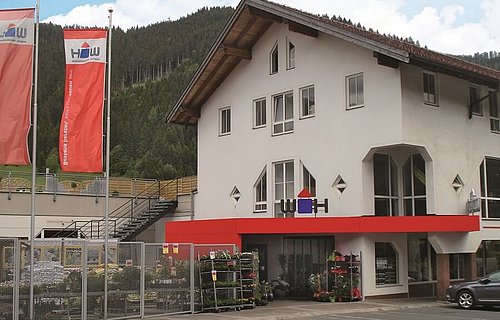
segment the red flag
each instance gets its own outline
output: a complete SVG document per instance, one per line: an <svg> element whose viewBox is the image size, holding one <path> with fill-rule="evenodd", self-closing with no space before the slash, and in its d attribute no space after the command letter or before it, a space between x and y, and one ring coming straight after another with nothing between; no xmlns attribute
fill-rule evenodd
<svg viewBox="0 0 500 320"><path fill-rule="evenodd" d="M0 10L0 164L21 165L30 165L27 140L30 127L31 109L31 94L33 70L34 18L34 9L22 9L5 11Z"/></svg>
<svg viewBox="0 0 500 320"><path fill-rule="evenodd" d="M63 171L68 172L102 172L103 164L103 111L106 56L106 42L107 30L94 30L64 30L66 65L66 77L64 107L60 125L59 152L60 164Z"/></svg>

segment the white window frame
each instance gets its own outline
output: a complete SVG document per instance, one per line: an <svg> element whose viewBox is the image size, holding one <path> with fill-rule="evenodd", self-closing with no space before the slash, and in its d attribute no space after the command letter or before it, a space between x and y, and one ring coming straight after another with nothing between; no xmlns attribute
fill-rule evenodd
<svg viewBox="0 0 500 320"><path fill-rule="evenodd" d="M220 108L219 111L219 136L223 136L231 134L231 128L232 130L231 123L231 108L229 105L228 107Z"/></svg>
<svg viewBox="0 0 500 320"><path fill-rule="evenodd" d="M362 72L361 72L359 73L358 73L346 76L346 109L349 110L360 108L364 107L365 103L364 94L365 90L364 89L365 85L364 84L364 76ZM355 88L356 92L354 93L355 99L356 100L353 105L352 103L351 105L351 95L350 82L352 78L355 82ZM362 82L362 89L363 93L359 94L358 89L358 82L360 78Z"/></svg>
<svg viewBox="0 0 500 320"><path fill-rule="evenodd" d="M291 41L287 39L287 70L293 69L295 68L296 56L296 47Z"/></svg>
<svg viewBox="0 0 500 320"><path fill-rule="evenodd" d="M264 98L261 98L253 100L253 127L254 129L266 127L267 123L267 104L265 96ZM261 123L258 123L259 115L260 117Z"/></svg>
<svg viewBox="0 0 500 320"><path fill-rule="evenodd" d="M283 195L283 199L287 199L288 196L292 198L295 194L295 164L293 159L277 162L273 163L273 212L275 217L283 217L283 213L277 211L276 208L280 207L282 198L278 199L278 195L277 190L280 190ZM291 164L292 170L293 175L292 180L287 180L286 171L286 167ZM277 171L282 170L283 181L277 181ZM277 167L282 166L281 169Z"/></svg>
<svg viewBox="0 0 500 320"><path fill-rule="evenodd" d="M315 115L315 105L316 97L314 84L309 86L305 87L299 89L300 95L300 119L308 118L316 116ZM311 105L311 99L307 99L308 105L304 105L305 100L304 99L304 94L306 93L309 98L311 94L312 90L313 100Z"/></svg>
<svg viewBox="0 0 500 320"><path fill-rule="evenodd" d="M254 185L254 212L257 213L266 212L267 210L267 165L262 171L259 176L255 184ZM261 188L263 184L265 184L265 188Z"/></svg>
<svg viewBox="0 0 500 320"><path fill-rule="evenodd" d="M270 73L271 75L276 74L279 72L279 46L277 41L270 52ZM276 63L275 61L276 59Z"/></svg>
<svg viewBox="0 0 500 320"><path fill-rule="evenodd" d="M307 188L308 192L310 193L312 197L316 197L317 185L316 180L314 177L306 167L303 163L302 166L302 189Z"/></svg>
<svg viewBox="0 0 500 320"><path fill-rule="evenodd" d="M427 71L424 70L422 74L422 80L423 98L424 104L434 106L439 106L438 82L438 81L436 73ZM432 95L430 91L429 92L430 86L430 84L428 89L426 86L425 80L426 76L432 77L434 82L434 95Z"/></svg>
<svg viewBox="0 0 500 320"><path fill-rule="evenodd" d="M483 116L483 109L482 102L478 101L481 97L481 90L479 85L474 84L470 83L468 87L468 105L471 109L472 116L473 115L478 116ZM472 95L472 91L475 91L476 96L474 100L473 99ZM472 106L472 102L477 102L473 105L475 106Z"/></svg>
<svg viewBox="0 0 500 320"><path fill-rule="evenodd" d="M402 168L402 172L401 176L403 193L402 194L402 211L401 215L408 216L406 212L405 200L411 200L412 206L412 214L409 216L416 216L415 212L416 204L415 206L416 200L425 199L426 203L426 212L422 215L424 216L428 214L428 210L427 187L427 181L426 181L425 185L426 191L425 195L415 195L415 175L414 156L420 155L424 161L424 169L426 164L425 160L421 154L415 153L409 156L407 160L403 162ZM404 171L404 167L409 162L410 168L410 176L411 190L410 195L404 195L404 184L405 183L404 176L405 172ZM425 172L423 177L427 180L427 176L427 172Z"/></svg>
<svg viewBox="0 0 500 320"><path fill-rule="evenodd" d="M294 131L294 115L293 91L289 91L272 96L272 123L273 127L272 129L273 135L278 135L290 133ZM277 99L281 98L283 103L281 116L282 120L277 120ZM287 111L287 101L290 101L286 97L291 97L291 116L287 118L286 109ZM276 128L281 128L281 131L277 131Z"/></svg>
<svg viewBox="0 0 500 320"><path fill-rule="evenodd" d="M384 199L389 200L389 209L388 216L396 216L400 215L401 210L400 209L400 194L399 185L393 186L393 175L392 177L393 172L391 169L391 165L395 166L396 172L395 171L397 184L399 184L400 175L398 166L394 160L391 155L383 153L375 153L379 155L385 156L387 161L388 183L389 190L388 191L388 195L379 195L375 194L375 186L374 189L374 209L375 207L375 203L376 199ZM394 207L393 201L396 201L396 207ZM373 171L373 176L375 180L375 171ZM373 170L375 170L374 163L373 164ZM395 195L393 195L393 191L395 191Z"/></svg>
<svg viewBox="0 0 500 320"><path fill-rule="evenodd" d="M496 133L500 133L500 113L498 97L498 92L491 90L490 89L489 94L488 101L490 116L490 128L491 132Z"/></svg>
<svg viewBox="0 0 500 320"><path fill-rule="evenodd" d="M499 217L490 217L488 205L488 201L500 201L500 198L496 197L489 196L490 192L488 192L488 178L487 180L488 174L487 175L488 169L486 165L488 159L489 160L500 161L500 159L491 157L485 157L483 161L480 166L480 173L481 177L480 183L481 195L480 193L482 219L487 220L499 220ZM482 166L485 170L481 170Z"/></svg>

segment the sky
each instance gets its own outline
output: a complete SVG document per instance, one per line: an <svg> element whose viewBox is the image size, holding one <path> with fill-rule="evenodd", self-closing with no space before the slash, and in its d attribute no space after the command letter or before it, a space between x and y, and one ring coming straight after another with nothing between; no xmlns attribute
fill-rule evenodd
<svg viewBox="0 0 500 320"><path fill-rule="evenodd" d="M472 54L476 52L500 51L500 0L273 0L280 3L312 13L341 16L383 33L390 33L404 38L410 37L433 50L454 54ZM63 25L108 26L108 9L113 8L113 25L126 29L135 26L143 26L153 23L168 20L176 20L205 6L237 6L239 0L40 0L40 17L42 21ZM0 0L0 9L34 7L37 0Z"/></svg>

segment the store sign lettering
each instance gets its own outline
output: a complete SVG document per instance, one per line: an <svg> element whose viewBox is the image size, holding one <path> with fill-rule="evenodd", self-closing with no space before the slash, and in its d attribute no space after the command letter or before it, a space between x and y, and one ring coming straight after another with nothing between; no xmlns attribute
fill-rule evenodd
<svg viewBox="0 0 500 320"><path fill-rule="evenodd" d="M305 189L298 194L298 199L281 199L280 204L280 208L282 213L287 214L285 213L293 214L296 212L300 214L305 214L318 213L319 209L323 209L324 213L328 213L328 200L326 197L321 204L316 198L311 198L311 194Z"/></svg>

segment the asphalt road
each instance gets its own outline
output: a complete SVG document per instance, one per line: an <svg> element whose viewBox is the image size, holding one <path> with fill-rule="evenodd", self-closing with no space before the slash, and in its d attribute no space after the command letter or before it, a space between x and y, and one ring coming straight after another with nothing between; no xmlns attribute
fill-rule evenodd
<svg viewBox="0 0 500 320"><path fill-rule="evenodd" d="M355 312L347 314L343 313L338 315L332 314L316 316L296 318L296 319L307 320L341 320L339 319L351 320L433 320L496 320L500 319L500 308L467 310L463 310L454 305L440 305L435 307L428 307L419 309L397 310L389 310L370 312Z"/></svg>

